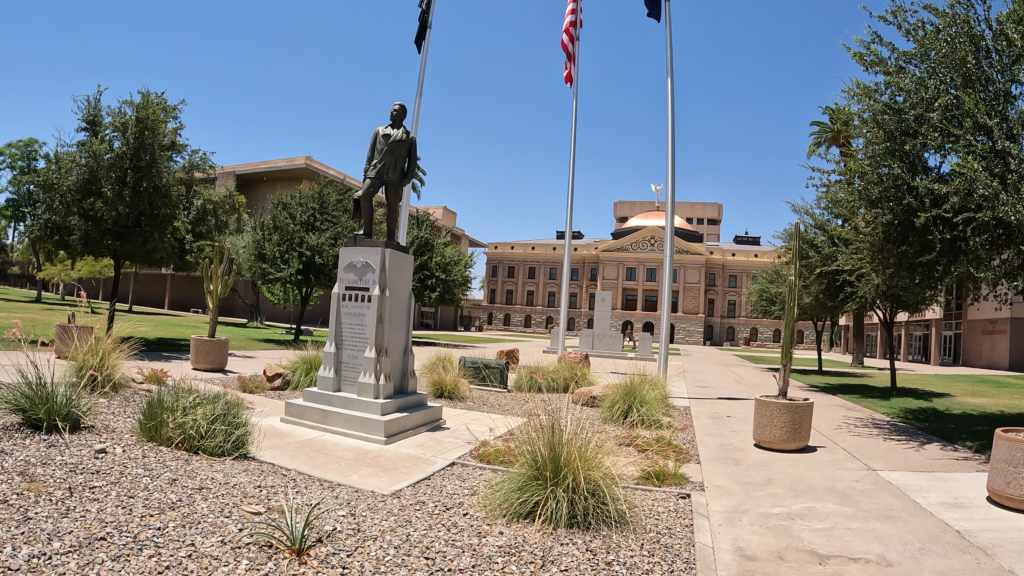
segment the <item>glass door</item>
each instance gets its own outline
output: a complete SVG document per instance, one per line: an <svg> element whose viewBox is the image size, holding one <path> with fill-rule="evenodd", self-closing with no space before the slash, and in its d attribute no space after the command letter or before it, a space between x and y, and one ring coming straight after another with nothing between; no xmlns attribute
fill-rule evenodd
<svg viewBox="0 0 1024 576"><path fill-rule="evenodd" d="M952 333L943 333L941 337L941 353L940 360L942 365L951 365L955 363L955 335Z"/></svg>

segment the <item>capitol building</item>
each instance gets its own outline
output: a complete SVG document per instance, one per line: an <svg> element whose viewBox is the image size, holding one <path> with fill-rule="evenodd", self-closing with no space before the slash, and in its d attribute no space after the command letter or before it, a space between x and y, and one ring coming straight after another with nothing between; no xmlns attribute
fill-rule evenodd
<svg viewBox="0 0 1024 576"><path fill-rule="evenodd" d="M599 291L612 292L612 330L652 333L658 341L662 306L671 306L670 343L738 345L748 336L753 345L770 347L781 343L782 322L752 317L745 289L757 279L758 271L777 257L773 247L762 245L760 235L736 235L731 242L721 242L722 204L713 202L676 202L674 252L671 299L662 297L660 292L663 270L665 213L657 202L617 201L613 206L614 228L606 238L587 238L580 232L572 232L567 334L576 334L582 328L593 328L595 294ZM482 311L484 330L544 333L557 322L563 270L564 232L559 231L551 238L486 243L486 273ZM813 329L810 323L797 323L796 343L813 347Z"/></svg>

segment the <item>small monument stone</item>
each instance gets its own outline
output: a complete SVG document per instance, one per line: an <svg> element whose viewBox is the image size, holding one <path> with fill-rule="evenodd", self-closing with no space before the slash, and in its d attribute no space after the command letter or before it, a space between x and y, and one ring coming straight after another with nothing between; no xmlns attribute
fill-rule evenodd
<svg viewBox="0 0 1024 576"><path fill-rule="evenodd" d="M652 355L653 335L649 333L643 332L638 336L638 355Z"/></svg>

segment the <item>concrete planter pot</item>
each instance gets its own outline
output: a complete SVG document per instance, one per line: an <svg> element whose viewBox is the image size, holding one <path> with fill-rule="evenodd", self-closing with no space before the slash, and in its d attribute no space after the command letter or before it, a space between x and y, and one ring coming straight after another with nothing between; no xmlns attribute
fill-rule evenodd
<svg viewBox="0 0 1024 576"><path fill-rule="evenodd" d="M787 451L800 450L809 444L812 426L813 408L813 400L806 398L792 398L781 400L773 394L755 397L753 432L753 439L761 447L774 450Z"/></svg>
<svg viewBox="0 0 1024 576"><path fill-rule="evenodd" d="M995 430L987 483L987 490L990 497L1001 505L1019 510L1024 510L1024 437L1013 436L1010 434L1024 434L1024 427L1006 427Z"/></svg>
<svg viewBox="0 0 1024 576"><path fill-rule="evenodd" d="M229 339L225 337L210 338L205 336L193 335L190 340L190 363L193 369L203 371L223 371L228 363Z"/></svg>
<svg viewBox="0 0 1024 576"><path fill-rule="evenodd" d="M94 335L95 328L91 326L73 324L59 323L55 325L54 345L54 349L56 357L62 359L66 359L70 352L76 341L84 341L92 339Z"/></svg>

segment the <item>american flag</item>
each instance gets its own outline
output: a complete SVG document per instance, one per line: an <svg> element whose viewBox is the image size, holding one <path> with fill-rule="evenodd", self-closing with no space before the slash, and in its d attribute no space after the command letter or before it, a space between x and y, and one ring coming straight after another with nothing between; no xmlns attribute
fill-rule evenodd
<svg viewBox="0 0 1024 576"><path fill-rule="evenodd" d="M583 24L580 11L580 7L582 0L568 0L562 32L561 42L561 46L566 58L563 74L566 85L572 87L576 74L576 67L577 63L575 58L577 42L576 31L576 21L578 13L580 19L579 26L580 30Z"/></svg>

